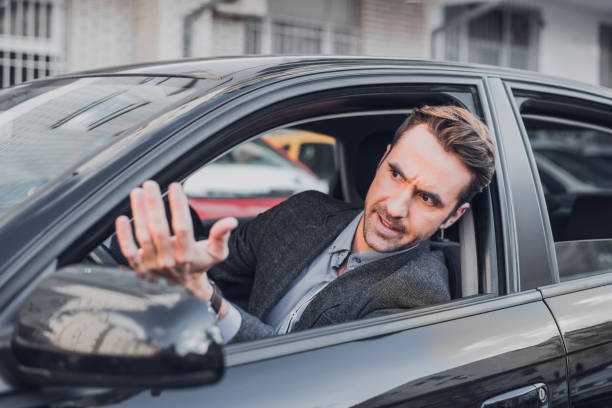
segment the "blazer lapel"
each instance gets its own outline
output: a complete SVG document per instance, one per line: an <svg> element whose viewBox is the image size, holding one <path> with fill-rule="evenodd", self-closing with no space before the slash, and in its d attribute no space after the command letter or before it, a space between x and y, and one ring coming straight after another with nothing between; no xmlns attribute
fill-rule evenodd
<svg viewBox="0 0 612 408"><path fill-rule="evenodd" d="M319 321L324 313L329 312L333 315L328 316L326 324L339 323L360 318L360 312L371 299L373 285L377 282L384 279L399 269L410 260L418 256L427 244L422 242L419 246L407 252L377 260L349 271L328 284L324 289L320 291L306 308L300 320L296 323L295 330L299 330L322 325Z"/></svg>

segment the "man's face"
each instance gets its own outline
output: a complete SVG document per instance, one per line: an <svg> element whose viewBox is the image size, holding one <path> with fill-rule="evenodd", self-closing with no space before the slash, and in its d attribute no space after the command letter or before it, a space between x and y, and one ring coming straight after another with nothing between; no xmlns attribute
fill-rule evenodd
<svg viewBox="0 0 612 408"><path fill-rule="evenodd" d="M466 202L457 208L459 196L472 180L472 174L457 156L444 150L437 139L428 129L426 125L418 125L405 133L391 150L387 149L386 156L380 164L366 197L364 216L359 226L355 244L358 250L375 250L379 252L389 252L411 246L428 238L441 226L445 228L453 224L465 211L470 206Z"/></svg>

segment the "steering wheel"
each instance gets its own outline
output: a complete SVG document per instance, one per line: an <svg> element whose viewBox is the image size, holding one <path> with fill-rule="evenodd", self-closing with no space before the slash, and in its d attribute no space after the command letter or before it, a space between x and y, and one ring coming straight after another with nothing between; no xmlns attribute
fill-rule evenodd
<svg viewBox="0 0 612 408"><path fill-rule="evenodd" d="M100 244L95 248L87 255L86 260L95 264L100 265L116 267L120 265L114 254L104 244Z"/></svg>

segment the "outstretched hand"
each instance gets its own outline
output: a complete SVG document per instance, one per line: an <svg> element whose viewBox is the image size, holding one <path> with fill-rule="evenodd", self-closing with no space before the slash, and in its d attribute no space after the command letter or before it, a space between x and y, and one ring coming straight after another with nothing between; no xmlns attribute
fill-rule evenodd
<svg viewBox="0 0 612 408"><path fill-rule="evenodd" d="M204 274L214 265L226 259L228 255L228 241L230 233L237 225L236 218L225 218L218 221L211 228L208 239L203 241L195 241L192 222L187 198L180 184L174 183L169 186L168 196L169 200L173 235L171 235L160 189L156 182L148 180L139 188L132 189L130 199L134 222L135 241L129 219L125 216L118 217L115 224L119 245L123 254L139 276L151 279L162 277L186 287L199 296L209 301L212 294L212 288L206 279L202 279Z"/></svg>

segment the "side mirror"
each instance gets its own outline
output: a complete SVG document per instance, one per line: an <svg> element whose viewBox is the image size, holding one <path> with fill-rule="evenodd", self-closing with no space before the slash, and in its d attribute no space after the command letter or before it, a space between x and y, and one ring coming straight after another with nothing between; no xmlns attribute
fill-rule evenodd
<svg viewBox="0 0 612 408"><path fill-rule="evenodd" d="M139 278L131 271L85 265L76 265L62 269L41 283L28 298L20 311L11 343L12 352L18 364L17 368L25 381L41 384L62 384L107 387L123 387L164 388L197 386L216 382L222 377L224 365L220 332L216 324L216 316L206 302L192 295L184 287L167 285L164 281L153 283Z"/></svg>

